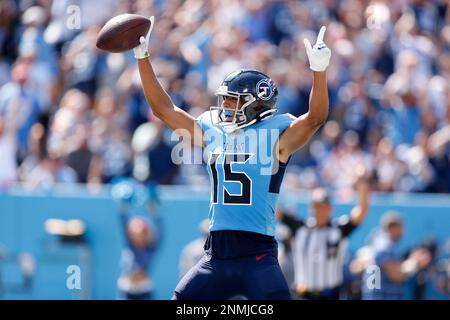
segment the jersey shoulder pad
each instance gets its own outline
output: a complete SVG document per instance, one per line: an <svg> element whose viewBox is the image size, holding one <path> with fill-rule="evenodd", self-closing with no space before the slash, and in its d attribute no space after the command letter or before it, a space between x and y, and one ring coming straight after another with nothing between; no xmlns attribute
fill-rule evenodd
<svg viewBox="0 0 450 320"><path fill-rule="evenodd" d="M277 114L270 118L270 127L274 129L278 129L282 132L287 129L290 125L296 118L296 117L289 113L285 113L281 114Z"/></svg>

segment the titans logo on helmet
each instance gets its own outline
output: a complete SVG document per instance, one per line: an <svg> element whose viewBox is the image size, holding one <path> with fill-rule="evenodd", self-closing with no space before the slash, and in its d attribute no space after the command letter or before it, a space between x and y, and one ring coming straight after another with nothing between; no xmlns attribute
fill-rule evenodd
<svg viewBox="0 0 450 320"><path fill-rule="evenodd" d="M265 101L266 101L270 100L274 93L274 89L272 81L269 79L262 79L257 83L256 87L256 91L259 98Z"/></svg>

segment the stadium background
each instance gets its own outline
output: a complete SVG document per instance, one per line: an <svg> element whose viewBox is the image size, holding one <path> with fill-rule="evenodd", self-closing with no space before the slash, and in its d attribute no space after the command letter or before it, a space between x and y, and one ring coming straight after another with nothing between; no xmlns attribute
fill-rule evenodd
<svg viewBox="0 0 450 320"><path fill-rule="evenodd" d="M280 93L278 105L280 111L300 115L306 111L311 79L303 46L303 37L312 38L322 23L328 26L325 41L334 53L329 71L330 112L329 121L310 143L292 158L282 187L287 193L281 199L280 204L298 208L298 214L307 215L307 191L320 184L334 190L335 213L345 213L354 199L352 188L355 166L363 163L372 174L372 189L383 194L374 195L368 218L351 238L351 252L361 247L377 224L380 214L390 208L399 209L407 222L403 248L415 246L428 237L436 239L442 255L448 255L446 244L450 236L449 205L450 175L449 155L450 123L449 83L450 61L450 34L448 1L403 0L399 1L326 0L322 1L206 1L198 0L176 1L54 0L28 1L6 0L0 2L0 120L0 190L1 298L73 298L112 299L117 297L116 281L119 273L119 255L124 242L119 225L117 204L110 196L109 185L116 177L133 176L141 181L159 185L164 238L158 251L152 271L155 281L157 299L168 299L178 279L178 259L182 246L198 235L197 224L207 215L208 179L201 165L174 165L170 160L171 147L170 132L150 113L142 93L132 53L106 54L95 49L96 34L105 21L118 13L131 12L156 16L156 25L150 41L150 52L159 77L175 103L195 116L214 103L213 92L227 73L241 67L254 67L269 73L278 85ZM86 226L86 244L63 244L45 232L44 225L47 218L82 219ZM37 264L30 290L21 293L19 262L29 252ZM80 265L87 280L80 292L66 289L66 267L73 264ZM429 297L444 297L435 291Z"/></svg>

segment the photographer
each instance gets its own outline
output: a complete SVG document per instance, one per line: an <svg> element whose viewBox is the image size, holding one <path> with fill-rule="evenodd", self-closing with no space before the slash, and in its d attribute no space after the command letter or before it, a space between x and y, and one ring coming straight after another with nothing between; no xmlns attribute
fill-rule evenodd
<svg viewBox="0 0 450 320"><path fill-rule="evenodd" d="M416 274L420 270L428 266L431 261L431 256L429 251L423 248L412 250L407 259L402 259L398 252L398 241L402 238L404 230L404 224L399 214L393 211L389 211L384 214L381 219L381 224L382 232L375 238L371 247L373 255L373 261L380 269L380 285L373 288L367 285L371 280L367 278L373 275L371 272L364 272L365 279L362 283L362 298L369 300L395 300L404 299L405 287L405 283L408 278Z"/></svg>

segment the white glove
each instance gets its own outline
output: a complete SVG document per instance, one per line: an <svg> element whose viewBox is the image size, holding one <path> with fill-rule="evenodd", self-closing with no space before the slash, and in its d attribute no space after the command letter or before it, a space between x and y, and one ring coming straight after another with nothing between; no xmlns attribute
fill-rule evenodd
<svg viewBox="0 0 450 320"><path fill-rule="evenodd" d="M141 36L139 37L140 44L134 48L133 49L134 53L134 57L137 59L142 59L147 58L149 57L148 46L148 41L154 25L154 16L151 16L149 19L151 22L150 28L146 36L147 37Z"/></svg>
<svg viewBox="0 0 450 320"><path fill-rule="evenodd" d="M310 42L308 39L304 39L304 43L310 65L310 69L317 72L325 71L329 64L331 56L331 51L326 45L323 41L324 35L326 30L326 26L322 26L318 35L315 45L312 47Z"/></svg>

